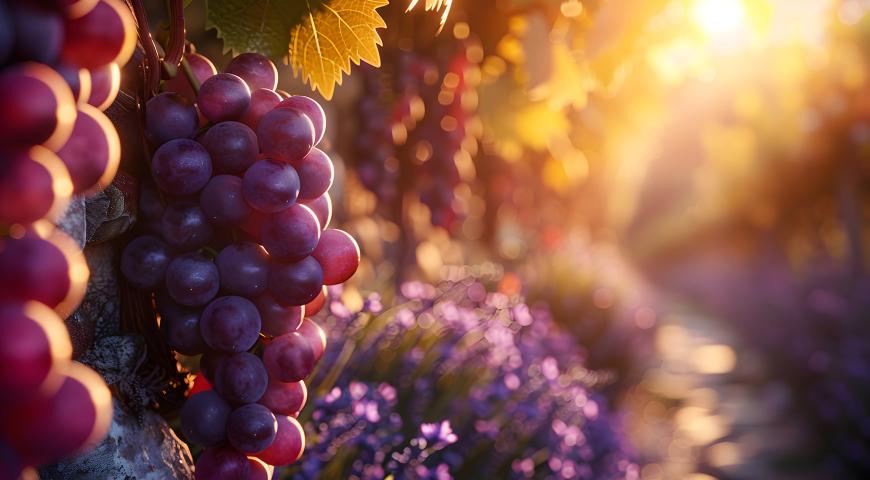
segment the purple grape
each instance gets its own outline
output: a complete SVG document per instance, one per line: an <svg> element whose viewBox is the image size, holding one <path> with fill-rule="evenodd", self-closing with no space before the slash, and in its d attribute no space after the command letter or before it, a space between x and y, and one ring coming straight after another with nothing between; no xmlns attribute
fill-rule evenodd
<svg viewBox="0 0 870 480"><path fill-rule="evenodd" d="M198 103L201 113L209 120L213 122L219 122L241 118L248 110L251 100L251 94L249 88L242 78L230 73L219 73L202 82L198 96Z"/></svg>
<svg viewBox="0 0 870 480"><path fill-rule="evenodd" d="M173 92L164 92L148 100L145 108L146 130L155 145L160 145L172 139L192 137L196 132L199 122L198 112L194 104L180 94Z"/></svg>
<svg viewBox="0 0 870 480"><path fill-rule="evenodd" d="M215 260L220 274L221 288L225 292L252 298L265 292L268 275L268 256L260 245L250 242L243 242L230 245L222 249Z"/></svg>
<svg viewBox="0 0 870 480"><path fill-rule="evenodd" d="M314 143L314 128L309 118L296 110L288 108L276 108L264 115L258 124L257 133L261 153L271 158L287 163L299 160L309 153Z"/></svg>
<svg viewBox="0 0 870 480"><path fill-rule="evenodd" d="M274 338L263 346L263 363L271 378L283 382L297 382L302 380L313 371L315 362L312 348L308 341L298 333L293 332Z"/></svg>
<svg viewBox="0 0 870 480"><path fill-rule="evenodd" d="M151 181L147 180L140 184L138 203L138 211L144 220L149 221L159 221L163 214L165 207L161 200L155 185Z"/></svg>
<svg viewBox="0 0 870 480"><path fill-rule="evenodd" d="M257 138L255 132L245 124L234 121L226 121L217 124L208 129L200 141L210 154L215 172L232 174L241 173L255 162L259 152Z"/></svg>
<svg viewBox="0 0 870 480"><path fill-rule="evenodd" d="M281 96L272 90L262 88L252 90L251 104L246 114L239 120L243 123L253 129L256 129L262 117L276 106L281 100Z"/></svg>
<svg viewBox="0 0 870 480"><path fill-rule="evenodd" d="M73 183L75 193L84 193L105 188L112 180L117 172L120 161L121 151L120 141L114 126L106 116L93 106L84 104L79 106L72 134L64 145L57 152L57 156L62 160L66 167Z"/></svg>
<svg viewBox="0 0 870 480"><path fill-rule="evenodd" d="M261 88L273 90L277 87L278 79L278 74L276 66L266 57L257 53L244 53L237 56L231 60L225 71L229 73L237 75L245 81L252 91Z"/></svg>
<svg viewBox="0 0 870 480"><path fill-rule="evenodd" d="M247 480L250 470L247 457L243 454L229 447L218 447L205 450L196 461L195 470L195 480Z"/></svg>
<svg viewBox="0 0 870 480"><path fill-rule="evenodd" d="M325 285L334 285L342 283L349 279L356 271L360 262L360 249L354 238L346 232L336 229L328 229L323 231L319 242L312 255L320 264L323 269Z"/></svg>
<svg viewBox="0 0 870 480"><path fill-rule="evenodd" d="M185 403L181 412L181 429L187 439L191 442L205 446L212 446L224 441L226 434L226 421L232 409L222 397L213 389L193 394Z"/></svg>
<svg viewBox="0 0 870 480"><path fill-rule="evenodd" d="M295 203L300 191L300 180L296 171L291 165L265 159L256 162L248 169L243 178L242 185L242 192L246 201L255 209L264 213L276 213L286 209Z"/></svg>
<svg viewBox="0 0 870 480"><path fill-rule="evenodd" d="M72 131L75 118L75 103L70 88L59 74L45 65L27 62L4 68L0 74L0 145L17 145L26 146L42 144L54 151L64 144Z"/></svg>
<svg viewBox="0 0 870 480"><path fill-rule="evenodd" d="M204 305L213 299L219 290L219 274L217 268L213 262L200 253L187 253L175 258L168 266L166 272L166 283L167 291L171 298L183 306L199 306Z"/></svg>
<svg viewBox="0 0 870 480"><path fill-rule="evenodd" d="M319 144L325 134L326 124L326 118L325 113L320 104L310 97L302 96L290 96L279 103L277 108L290 108L298 111L306 115L311 121L314 128L315 136L314 145Z"/></svg>
<svg viewBox="0 0 870 480"><path fill-rule="evenodd" d="M90 96L90 88L91 80L89 71L78 67L64 64L56 64L55 69L63 78L69 86L76 101L86 101L88 96ZM83 85L86 87L84 92L81 90Z"/></svg>
<svg viewBox="0 0 870 480"><path fill-rule="evenodd" d="M57 9L35 2L19 2L10 3L11 16L15 26L14 31L14 57L21 61L34 61L45 64L55 64L63 45L64 35L64 20L60 13Z"/></svg>
<svg viewBox="0 0 870 480"><path fill-rule="evenodd" d="M261 332L266 335L271 336L277 336L296 331L301 324L305 314L305 310L304 306L285 306L278 303L270 293L266 292L254 300L256 306L261 318Z"/></svg>
<svg viewBox="0 0 870 480"><path fill-rule="evenodd" d="M327 192L334 180L334 167L330 158L323 152L314 146L307 155L300 160L292 163L299 175L301 188L300 189L299 197L306 200L313 200Z"/></svg>
<svg viewBox="0 0 870 480"><path fill-rule="evenodd" d="M277 302L287 305L305 305L316 297L321 291L323 284L323 271L318 262L312 257L307 257L298 262L289 264L279 263L271 263L268 281L269 290Z"/></svg>
<svg viewBox="0 0 870 480"><path fill-rule="evenodd" d="M268 373L265 366L258 356L247 352L241 352L226 357L219 364L215 373L215 388L229 403L242 404L253 403L260 399L265 392L268 384Z"/></svg>
<svg viewBox="0 0 870 480"><path fill-rule="evenodd" d="M312 200L301 202L304 205L309 207L316 214L322 230L324 230L328 227L332 217L333 210L331 198L328 192Z"/></svg>
<svg viewBox="0 0 870 480"><path fill-rule="evenodd" d="M261 319L254 304L250 300L237 296L223 296L210 302L203 312L200 321L200 330L205 341L212 349L226 353L242 352L251 348L257 340L261 325Z"/></svg>
<svg viewBox="0 0 870 480"><path fill-rule="evenodd" d="M253 403L242 406L231 412L227 420L226 430L229 443L237 450L246 454L254 454L266 449L273 441L277 432L277 422L274 414L263 405Z"/></svg>
<svg viewBox="0 0 870 480"><path fill-rule="evenodd" d="M152 290L162 282L166 271L171 259L168 245L154 235L145 235L132 240L124 249L121 258L120 269L130 285L141 290Z"/></svg>
<svg viewBox="0 0 870 480"><path fill-rule="evenodd" d="M296 204L281 212L273 214L263 224L260 237L263 245L271 257L280 261L297 261L311 254L316 246L319 239L321 230L316 216L307 206Z"/></svg>
<svg viewBox="0 0 870 480"><path fill-rule="evenodd" d="M251 208L245 201L242 194L242 179L232 175L217 175L210 180L201 193L200 200L200 205L207 219L214 224L228 226L241 224L252 212Z"/></svg>
<svg viewBox="0 0 870 480"><path fill-rule="evenodd" d="M199 324L200 310L179 305L168 299L164 299L159 306L161 320L160 329L168 345L174 350L184 355L191 356L201 354L208 349L202 337Z"/></svg>
<svg viewBox="0 0 870 480"><path fill-rule="evenodd" d="M2 161L0 161L0 223L8 224L15 223L29 224L45 217L53 218L61 214L73 190L73 184L61 159L44 147L34 146L29 148L15 147L2 149Z"/></svg>
<svg viewBox="0 0 870 480"><path fill-rule="evenodd" d="M165 241L177 251L184 252L195 250L200 248L211 242L214 237L214 231L212 227L207 221L205 215L198 205L192 201L182 200L170 203L165 209L161 221L161 234Z"/></svg>
<svg viewBox="0 0 870 480"><path fill-rule="evenodd" d="M303 381L295 382L282 382L270 379L267 390L258 402L260 404L265 406L277 415L284 415L296 417L307 401L307 387Z"/></svg>
<svg viewBox="0 0 870 480"><path fill-rule="evenodd" d="M182 196L194 194L205 186L211 177L212 173L212 165L211 160L205 148L195 141L188 139L173 139L159 147L153 156L151 168L153 177L158 188L171 195Z"/></svg>

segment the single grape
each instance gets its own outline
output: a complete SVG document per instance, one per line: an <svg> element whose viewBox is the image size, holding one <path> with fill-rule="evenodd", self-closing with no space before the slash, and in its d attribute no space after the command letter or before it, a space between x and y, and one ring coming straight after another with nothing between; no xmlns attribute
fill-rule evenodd
<svg viewBox="0 0 870 480"><path fill-rule="evenodd" d="M324 285L321 290L315 298L305 305L305 315L309 317L316 315L325 306L327 297L327 287Z"/></svg>
<svg viewBox="0 0 870 480"><path fill-rule="evenodd" d="M136 46L136 30L130 10L126 5L118 0L101 0L88 13L80 17L67 19L61 58L66 62L86 68L97 68L111 63L124 64L129 60Z"/></svg>
<svg viewBox="0 0 870 480"><path fill-rule="evenodd" d="M295 204L280 212L271 215L263 225L260 237L263 245L271 257L280 261L297 261L311 254L318 242L321 230L317 219L313 212L305 205Z"/></svg>
<svg viewBox="0 0 870 480"><path fill-rule="evenodd" d="M301 203L309 207L314 212L318 219L322 230L325 230L328 226L331 220L333 211L332 202L328 192L312 200L301 201Z"/></svg>
<svg viewBox="0 0 870 480"><path fill-rule="evenodd" d="M246 480L272 480L274 472L274 466L267 464L261 460L253 457L248 457L249 467L249 473Z"/></svg>
<svg viewBox="0 0 870 480"><path fill-rule="evenodd" d="M90 72L86 69L63 64L56 64L55 69L63 78L70 88L74 99L79 104L87 101L91 92L91 79Z"/></svg>
<svg viewBox="0 0 870 480"><path fill-rule="evenodd" d="M305 305L314 299L320 292L323 284L323 272L318 262L312 257L307 257L298 262L289 264L279 263L271 263L270 268L268 282L269 291L278 302L287 305Z"/></svg>
<svg viewBox="0 0 870 480"><path fill-rule="evenodd" d="M230 444L237 450L246 454L254 454L262 451L272 443L277 433L277 422L274 414L263 405L254 403L244 405L234 410L227 419L227 437Z"/></svg>
<svg viewBox="0 0 870 480"><path fill-rule="evenodd" d="M268 373L260 358L253 354L246 352L241 352L226 357L219 364L215 376L215 388L229 403L242 404L253 403L260 399L264 393L268 384Z"/></svg>
<svg viewBox="0 0 870 480"><path fill-rule="evenodd" d="M205 214L197 203L187 200L177 200L166 206L161 219L161 235L171 247L177 251L184 252L195 250L200 248L211 242L214 237L214 230L207 220Z"/></svg>
<svg viewBox="0 0 870 480"><path fill-rule="evenodd" d="M320 104L310 97L296 95L286 98L278 104L278 108L290 108L298 111L304 114L311 120L315 132L314 145L319 144L325 134L326 122L326 117L323 109Z"/></svg>
<svg viewBox="0 0 870 480"><path fill-rule="evenodd" d="M91 447L103 439L108 432L112 415L112 401L111 394L102 378L87 366L73 362L66 370L60 388L49 395L35 398L2 412L2 430L7 434L7 438L27 464L36 465L71 455Z"/></svg>
<svg viewBox="0 0 870 480"><path fill-rule="evenodd" d="M63 0L62 2L67 18L78 18L88 13L91 9L95 7L99 0Z"/></svg>
<svg viewBox="0 0 870 480"><path fill-rule="evenodd" d="M144 235L136 238L129 243L122 252L120 269L131 286L140 290L152 290L161 284L171 259L168 245L158 237L151 235Z"/></svg>
<svg viewBox="0 0 870 480"><path fill-rule="evenodd" d="M179 256L172 260L166 270L166 283L167 291L173 300L184 306L197 306L204 305L213 299L219 290L219 276L217 268L211 260L199 253L188 253Z"/></svg>
<svg viewBox="0 0 870 480"><path fill-rule="evenodd" d="M263 88L253 89L251 96L251 104L248 110L240 121L253 129L256 129L261 118L267 113L276 107L281 100L281 96L272 90Z"/></svg>
<svg viewBox="0 0 870 480"><path fill-rule="evenodd" d="M268 270L268 256L260 245L250 242L239 242L223 248L216 258L216 262L220 275L221 287L224 292L252 298L265 292L267 286Z"/></svg>
<svg viewBox="0 0 870 480"><path fill-rule="evenodd" d="M219 122L238 119L242 117L249 107L251 100L250 90L245 82L239 77L230 73L219 73L202 82L198 96L198 104L203 115L212 122Z"/></svg>
<svg viewBox="0 0 870 480"><path fill-rule="evenodd" d="M30 60L45 64L51 64L55 63L60 53L64 38L64 20L60 12L55 8L35 2L12 2L10 8L15 27L14 55L18 60L25 61Z"/></svg>
<svg viewBox="0 0 870 480"><path fill-rule="evenodd" d="M299 175L301 187L299 197L306 200L313 200L326 193L333 183L334 177L334 168L331 159L323 152L314 146L307 155L301 159L292 163Z"/></svg>
<svg viewBox="0 0 870 480"><path fill-rule="evenodd" d="M90 93L86 102L102 111L106 110L114 101L120 89L120 69L117 63L111 63L104 66L90 69L89 74L91 81Z"/></svg>
<svg viewBox="0 0 870 480"><path fill-rule="evenodd" d="M202 191L200 197L200 205L206 217L211 223L224 226L240 225L252 212L251 208L245 201L242 194L242 179L232 175L217 175L210 180Z"/></svg>
<svg viewBox="0 0 870 480"><path fill-rule="evenodd" d="M242 184L242 192L246 201L255 209L264 213L276 213L286 209L295 203L300 191L300 180L296 171L291 165L265 159L256 162L245 172Z"/></svg>
<svg viewBox="0 0 870 480"><path fill-rule="evenodd" d="M77 244L60 230L54 230L44 238L34 233L28 233L20 238L8 237L0 238L0 282L0 302L11 301L38 301L63 314L69 314L81 300L88 281L89 271L83 255Z"/></svg>
<svg viewBox="0 0 870 480"><path fill-rule="evenodd" d="M217 70L213 63L206 57L197 53L185 53L184 57L188 63L195 77L200 85L209 78L217 74ZM197 98L184 71L180 67L177 74L172 78L163 83L163 91L176 92L188 99L195 102Z"/></svg>
<svg viewBox="0 0 870 480"><path fill-rule="evenodd" d="M261 332L266 335L271 336L277 336L292 332L297 330L303 319L305 314L305 307L301 306L285 306L278 303L270 293L266 292L261 295L254 300L256 306L261 317Z"/></svg>
<svg viewBox="0 0 870 480"><path fill-rule="evenodd" d="M207 348L200 331L200 309L181 306L170 300L165 300L160 306L160 329L167 344L174 350L184 355L192 356L204 353Z"/></svg>
<svg viewBox="0 0 870 480"><path fill-rule="evenodd" d="M307 400L307 387L303 381L293 382L281 382L271 378L265 392L258 402L266 407L277 415L282 415L296 417L301 410L305 405Z"/></svg>
<svg viewBox="0 0 870 480"><path fill-rule="evenodd" d="M72 349L69 336L62 320L56 313L41 303L40 302L10 302L0 304L0 362L3 366L0 372L0 403L31 397L41 392L50 392L59 386L62 379L61 373L67 368L71 359Z"/></svg>
<svg viewBox="0 0 870 480"><path fill-rule="evenodd" d="M27 146L41 144L54 151L65 143L72 131L76 115L75 101L68 85L58 73L45 65L27 62L5 68L0 75L0 145L16 145Z"/></svg>
<svg viewBox="0 0 870 480"><path fill-rule="evenodd" d="M255 456L270 465L281 466L292 464L300 458L304 450L305 444L305 437L303 429L297 420L291 417L277 414L276 419L278 425L275 439L267 449Z"/></svg>
<svg viewBox="0 0 870 480"><path fill-rule="evenodd" d="M198 126L198 113L196 107L192 102L181 95L173 92L164 92L148 100L145 107L145 118L146 130L152 142L156 145L161 145L170 140L178 138L190 138L195 134Z"/></svg>
<svg viewBox="0 0 870 480"><path fill-rule="evenodd" d="M263 346L263 362L271 378L283 382L296 382L302 380L312 372L315 365L314 352L308 340L298 333L294 332L276 337Z"/></svg>
<svg viewBox="0 0 870 480"><path fill-rule="evenodd" d="M112 181L119 167L121 152L120 140L114 126L108 118L96 108L89 105L79 105L79 109L71 136L64 146L57 153L58 157L62 160L70 174L74 189L74 193L84 193L105 188Z"/></svg>
<svg viewBox="0 0 870 480"><path fill-rule="evenodd" d="M226 72L237 75L245 81L249 86L252 91L261 88L273 90L277 87L278 77L277 67L266 57L257 53L243 53L232 59L226 69Z"/></svg>
<svg viewBox="0 0 870 480"><path fill-rule="evenodd" d="M316 363L322 356L325 350L327 342L326 334L320 326L309 318L305 318L297 331L301 335L308 341L314 354L314 362Z"/></svg>
<svg viewBox="0 0 870 480"><path fill-rule="evenodd" d="M356 272L360 262L360 249L354 238L346 232L336 229L327 229L322 232L318 245L311 254L320 264L323 269L324 279L324 285L334 285L345 282Z"/></svg>
<svg viewBox="0 0 870 480"><path fill-rule="evenodd" d="M60 158L42 146L26 147L13 147L3 152L3 158L0 164L0 223L10 224L14 223L29 224L43 218L55 219L62 213L73 191L73 184L68 172Z"/></svg>
<svg viewBox="0 0 870 480"><path fill-rule="evenodd" d="M197 142L187 139L175 139L167 142L157 149L153 156L151 168L154 181L160 189L171 195L181 196L194 194L203 188L211 178L212 172L212 164L207 151Z"/></svg>
<svg viewBox="0 0 870 480"><path fill-rule="evenodd" d="M215 390L208 390L191 395L183 405L180 416L181 422L181 429L188 441L204 446L212 446L224 441L226 437L226 422L232 408Z"/></svg>
<svg viewBox="0 0 870 480"><path fill-rule="evenodd" d="M285 108L276 108L264 115L257 127L257 134L261 153L271 158L285 162L290 162L298 160L308 154L314 144L314 128L310 120L303 114L293 109Z"/></svg>
<svg viewBox="0 0 870 480"><path fill-rule="evenodd" d="M248 478L249 473L249 469L247 457L243 454L229 447L216 447L205 450L196 461L195 470L195 480L227 480L234 479L243 480Z"/></svg>
<svg viewBox="0 0 870 480"><path fill-rule="evenodd" d="M243 172L256 161L258 153L258 144L256 135L252 129L245 124L234 121L226 121L217 124L208 129L200 141L209 153L213 163L215 172L235 174Z"/></svg>
<svg viewBox="0 0 870 480"><path fill-rule="evenodd" d="M224 353L243 352L251 348L257 340L261 325L261 320L255 305L248 299L237 296L220 297L209 303L203 312L200 321L200 328L204 339L211 348Z"/></svg>

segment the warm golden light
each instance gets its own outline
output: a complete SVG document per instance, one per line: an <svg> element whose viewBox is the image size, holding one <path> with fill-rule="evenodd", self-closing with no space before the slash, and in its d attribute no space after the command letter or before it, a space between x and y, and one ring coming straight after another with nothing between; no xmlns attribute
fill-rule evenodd
<svg viewBox="0 0 870 480"><path fill-rule="evenodd" d="M692 17L694 21L698 26L705 33L712 36L730 32L738 28L741 24L745 22L746 16L745 6L741 0L697 0L694 4L692 11Z"/></svg>

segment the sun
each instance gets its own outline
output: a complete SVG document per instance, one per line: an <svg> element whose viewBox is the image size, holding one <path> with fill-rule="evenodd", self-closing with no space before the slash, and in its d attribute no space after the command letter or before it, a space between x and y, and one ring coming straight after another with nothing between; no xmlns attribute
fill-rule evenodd
<svg viewBox="0 0 870 480"><path fill-rule="evenodd" d="M692 16L693 20L704 33L711 36L719 35L731 32L738 28L744 23L746 16L745 6L742 0L696 0L692 9Z"/></svg>

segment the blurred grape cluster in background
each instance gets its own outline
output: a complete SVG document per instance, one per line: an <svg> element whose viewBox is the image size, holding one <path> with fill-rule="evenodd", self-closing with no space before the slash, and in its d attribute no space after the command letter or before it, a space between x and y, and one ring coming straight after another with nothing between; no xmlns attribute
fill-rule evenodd
<svg viewBox="0 0 870 480"><path fill-rule="evenodd" d="M300 415L310 442L298 465L279 470L283 478L374 478L795 479L868 478L870 472L870 279L866 274L870 180L870 4L867 0L458 0L424 3L448 17L394 1L379 10L386 21L380 67L357 66L326 106L330 129L324 142L336 164L333 223L359 239L364 258L354 280L330 291L327 307L316 317L330 336L325 355L309 384L313 400ZM220 42L210 30L192 40L212 58L221 59ZM289 71L281 71L281 89L300 91ZM189 22L203 21L191 7Z"/></svg>

